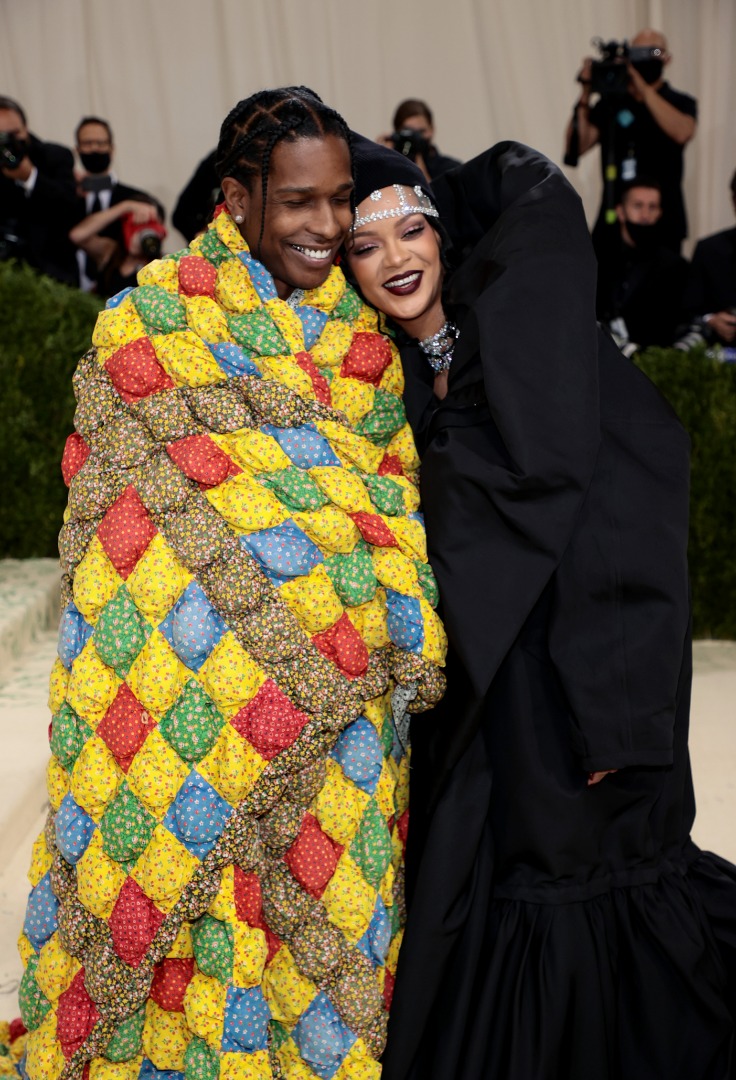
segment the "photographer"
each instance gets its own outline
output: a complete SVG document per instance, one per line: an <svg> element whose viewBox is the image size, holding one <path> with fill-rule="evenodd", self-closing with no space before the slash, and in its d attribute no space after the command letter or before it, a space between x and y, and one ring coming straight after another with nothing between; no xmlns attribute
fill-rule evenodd
<svg viewBox="0 0 736 1080"><path fill-rule="evenodd" d="M138 271L149 262L161 256L161 243L166 234L166 230L160 220L159 208L153 200L146 201L142 194L140 200L126 199L89 215L76 225L70 232L70 240L94 260L97 269L96 294L107 298L127 287L135 286Z"/></svg>
<svg viewBox="0 0 736 1080"><path fill-rule="evenodd" d="M76 149L82 168L79 185L87 218L80 223L80 231L75 229L72 238L82 234L85 243L79 243L78 259L81 287L109 297L109 285L99 279L103 270L131 255L125 242L124 231L125 211L118 211L113 215L98 216L99 212L117 208L120 204L134 202L136 206L155 207L157 222L164 222L164 208L148 193L120 182L112 167L114 152L114 144L111 126L106 120L93 116L87 116L80 121L75 132ZM91 234L90 229L96 225L99 232Z"/></svg>
<svg viewBox="0 0 736 1080"><path fill-rule="evenodd" d="M25 113L21 106L11 98L0 96L0 258L19 260L60 281L74 286L78 285L78 271L74 249L67 234L82 213L76 193L71 150L63 146L43 142L29 132Z"/></svg>
<svg viewBox="0 0 736 1080"><path fill-rule="evenodd" d="M601 173L604 184L604 196L593 234L594 244L599 255L609 240L617 240L616 207L623 185L644 174L658 180L662 190L662 211L661 230L663 243L677 253L688 232L682 187L684 146L695 136L697 104L694 98L672 89L663 77L663 69L671 60L664 35L654 30L643 30L632 39L630 47L613 42L603 47L604 61L586 58L577 77L583 88L566 133L565 163L572 165L597 143L601 143ZM601 95L592 107L590 101L593 92Z"/></svg>
<svg viewBox="0 0 736 1080"><path fill-rule="evenodd" d="M392 133L380 136L376 141L399 151L416 163L429 181L443 173L461 164L460 160L441 154L433 143L434 133L433 115L428 105L419 99L408 99L401 102L394 113Z"/></svg>

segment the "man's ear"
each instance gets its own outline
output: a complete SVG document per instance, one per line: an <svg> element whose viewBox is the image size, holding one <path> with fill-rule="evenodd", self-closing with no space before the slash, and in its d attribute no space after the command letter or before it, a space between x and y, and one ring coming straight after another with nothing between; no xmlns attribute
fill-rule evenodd
<svg viewBox="0 0 736 1080"><path fill-rule="evenodd" d="M617 218L619 222L623 224L625 221L625 214L623 204L619 203L615 208Z"/></svg>
<svg viewBox="0 0 736 1080"><path fill-rule="evenodd" d="M240 216L243 221L247 220L251 199L249 191L240 181L233 177L226 177L222 180L221 185L228 211L233 218Z"/></svg>

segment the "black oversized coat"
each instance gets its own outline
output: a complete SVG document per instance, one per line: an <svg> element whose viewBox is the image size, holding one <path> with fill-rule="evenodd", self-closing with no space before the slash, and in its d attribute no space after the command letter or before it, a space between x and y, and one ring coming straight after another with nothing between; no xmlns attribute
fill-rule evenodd
<svg viewBox="0 0 736 1080"><path fill-rule="evenodd" d="M508 141L435 182L435 193L459 268L451 275L446 300L461 329L445 400L433 398L431 371L415 345L405 344L406 405L422 456L421 485L429 548L450 642L447 698L431 715L414 720L408 867L409 920L399 965L383 1080L613 1080L616 1076L727 1077L734 1045L724 955L736 946L736 870L693 847L688 837L694 812L687 747L691 671L687 563L689 439L663 397L595 325L595 264L579 199L554 164L528 148ZM705 909L715 916L723 902L728 929L719 943ZM588 771L619 769L596 787L587 786Z"/></svg>

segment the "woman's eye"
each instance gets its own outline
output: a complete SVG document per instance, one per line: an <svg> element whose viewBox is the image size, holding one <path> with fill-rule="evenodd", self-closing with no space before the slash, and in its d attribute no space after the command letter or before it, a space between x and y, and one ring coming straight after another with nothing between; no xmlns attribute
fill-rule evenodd
<svg viewBox="0 0 736 1080"><path fill-rule="evenodd" d="M376 245L364 245L360 246L355 246L349 254L356 256L360 256L368 253L376 249Z"/></svg>
<svg viewBox="0 0 736 1080"><path fill-rule="evenodd" d="M402 238L405 239L413 237L420 234L424 231L424 226L421 224L412 227L404 233Z"/></svg>

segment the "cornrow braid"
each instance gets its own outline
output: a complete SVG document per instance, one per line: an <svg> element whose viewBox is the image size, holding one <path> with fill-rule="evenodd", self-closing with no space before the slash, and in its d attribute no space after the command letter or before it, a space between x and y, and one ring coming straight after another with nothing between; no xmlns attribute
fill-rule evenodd
<svg viewBox="0 0 736 1080"><path fill-rule="evenodd" d="M262 206L258 248L255 254L259 259L265 226L266 202L271 158L274 147L281 139L318 138L333 134L345 140L350 154L351 170L353 166L351 133L347 124L340 114L326 105L318 95L308 87L298 86L260 91L241 101L228 114L221 127L216 158L216 169L220 180L231 175L250 191L257 175L261 177Z"/></svg>

